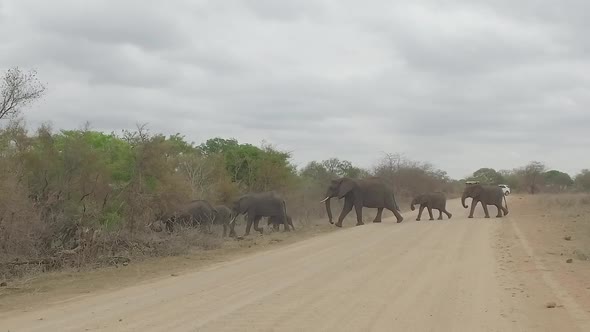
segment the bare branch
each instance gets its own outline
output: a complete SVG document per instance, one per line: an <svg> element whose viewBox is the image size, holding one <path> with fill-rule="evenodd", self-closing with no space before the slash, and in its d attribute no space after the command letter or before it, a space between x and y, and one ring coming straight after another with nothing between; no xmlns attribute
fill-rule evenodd
<svg viewBox="0 0 590 332"><path fill-rule="evenodd" d="M38 79L36 71L32 70L27 73L23 73L18 67L14 67L6 72L0 84L0 119L17 116L21 108L27 106L44 95L46 88Z"/></svg>

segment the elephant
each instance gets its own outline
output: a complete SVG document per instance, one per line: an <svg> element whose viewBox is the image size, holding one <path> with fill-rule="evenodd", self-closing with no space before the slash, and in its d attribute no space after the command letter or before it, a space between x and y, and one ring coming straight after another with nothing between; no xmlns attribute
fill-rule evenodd
<svg viewBox="0 0 590 332"><path fill-rule="evenodd" d="M273 191L265 191L267 192L251 193L243 195L234 201L232 205L232 211L233 217L230 223L230 230L234 230L235 221L238 215L247 215L247 224L245 234L244 236L249 235L252 224L254 225L254 230L263 233L263 228L259 227L259 222L262 217L268 217L273 220L273 223L284 224L287 219L286 204L283 198L277 193ZM290 231L289 227L285 227L283 231Z"/></svg>
<svg viewBox="0 0 590 332"><path fill-rule="evenodd" d="M223 233L222 237L225 237L227 235L227 231L229 227L230 222L232 218L232 210L225 205L216 205L214 208L215 215L214 224L221 224L223 227ZM231 228L229 235L231 237L235 236L235 232Z"/></svg>
<svg viewBox="0 0 590 332"><path fill-rule="evenodd" d="M441 192L431 192L429 193L423 193L415 196L411 203L410 208L413 212L415 209L415 205L420 204L418 215L415 221L420 221L422 213L424 208L427 208L430 218L429 220L434 220L432 212L432 209L437 209L439 213L438 221L443 219L442 215L443 211L447 216L451 220L452 214L446 210L446 203L447 199L445 194Z"/></svg>
<svg viewBox="0 0 590 332"><path fill-rule="evenodd" d="M278 231L281 224L285 225L285 224L279 221L278 218L274 217L269 217L267 221L267 226L273 225L273 229L276 231ZM293 224L291 216L287 215L286 216L287 224L291 227L294 232L295 228ZM287 227L289 226L285 226L283 227Z"/></svg>
<svg viewBox="0 0 590 332"><path fill-rule="evenodd" d="M211 226L215 218L215 211L213 206L206 200L194 200L186 204L176 211L169 217L164 220L165 227L168 232L173 232L174 230L175 224L180 224L185 226L205 228L209 233L211 230Z"/></svg>
<svg viewBox="0 0 590 332"><path fill-rule="evenodd" d="M498 213L496 217L499 218L509 213L505 195L501 187L489 185L473 184L475 185L469 185L465 188L461 198L461 202L464 208L469 208L465 203L465 198L471 197L472 199L471 209L468 218L473 218L474 209L478 202L481 202L485 214L485 218L490 218L488 211L487 205L494 205L497 207ZM502 199L504 199L505 207L502 204Z"/></svg>
<svg viewBox="0 0 590 332"><path fill-rule="evenodd" d="M372 177L361 179L354 179L347 177L343 177L338 179L332 180L326 192L326 197L320 202L325 204L326 209L330 223L333 224L330 203L330 199L334 197L340 199L344 197L345 200L343 208L335 226L342 227L343 220L353 207L355 208L357 220L357 226L364 224L362 220L362 208L377 208L377 214L373 222L380 224L384 207L393 212L397 219L397 223L403 222L403 218L399 212L400 210L396 202L394 195L393 188L389 185L380 177Z"/></svg>

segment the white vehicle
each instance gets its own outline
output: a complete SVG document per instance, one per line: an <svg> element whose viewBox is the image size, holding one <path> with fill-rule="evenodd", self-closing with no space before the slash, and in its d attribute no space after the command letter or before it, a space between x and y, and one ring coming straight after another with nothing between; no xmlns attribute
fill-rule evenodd
<svg viewBox="0 0 590 332"><path fill-rule="evenodd" d="M505 196L508 196L511 192L510 188L507 185L503 184L499 184L498 186L503 189L501 190L503 191Z"/></svg>

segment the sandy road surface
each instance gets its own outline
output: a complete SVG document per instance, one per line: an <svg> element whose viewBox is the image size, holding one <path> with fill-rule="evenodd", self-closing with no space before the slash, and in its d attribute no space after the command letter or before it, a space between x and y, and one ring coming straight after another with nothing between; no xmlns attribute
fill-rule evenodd
<svg viewBox="0 0 590 332"><path fill-rule="evenodd" d="M517 218L510 216L501 220L465 219L467 213L456 200L448 203L454 215L452 220L414 222L413 214L405 214L406 221L398 225L389 219L382 223L349 228L273 250L217 265L192 273L99 295L94 295L50 305L44 311L0 313L0 331L316 331L533 331L546 330L581 331L587 327L586 312L575 305L567 294L558 294L567 306L548 310L534 297L516 296L509 284L519 282L509 269L502 267L502 249L506 243L499 238ZM551 294L559 284L540 271L538 276L530 275L534 282L526 289L536 294ZM512 245L519 246L518 234L510 233Z"/></svg>

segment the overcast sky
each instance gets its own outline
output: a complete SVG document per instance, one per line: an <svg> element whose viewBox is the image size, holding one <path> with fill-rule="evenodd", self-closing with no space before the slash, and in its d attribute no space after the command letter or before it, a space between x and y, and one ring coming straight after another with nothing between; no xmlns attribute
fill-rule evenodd
<svg viewBox="0 0 590 332"><path fill-rule="evenodd" d="M429 161L458 179L483 166L509 170L536 159L573 175L590 164L590 1L521 0L407 1L295 0L127 1L85 0L0 0L0 71L14 66L37 69L39 77L49 86L46 97L24 114L32 127L50 120L55 128L78 128L87 120L96 130L117 131L147 122L152 132L181 133L197 143L219 135L258 145L264 140L292 153L297 165L334 156L368 168L387 152L398 152L416 160Z"/></svg>

